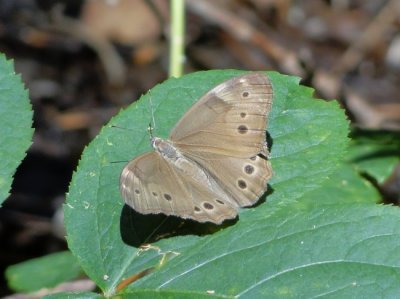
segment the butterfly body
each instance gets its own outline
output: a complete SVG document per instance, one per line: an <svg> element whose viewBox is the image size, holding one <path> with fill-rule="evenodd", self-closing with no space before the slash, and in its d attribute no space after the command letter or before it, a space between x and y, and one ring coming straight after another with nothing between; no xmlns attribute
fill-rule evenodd
<svg viewBox="0 0 400 299"><path fill-rule="evenodd" d="M199 184L202 184L211 188L211 183L210 178L197 164L186 157L175 147L171 141L165 140L161 138L156 137L152 137L151 142L155 152L162 156L170 165L172 167L178 171L181 175L190 177L194 180Z"/></svg>
<svg viewBox="0 0 400 299"><path fill-rule="evenodd" d="M253 73L233 78L213 88L191 107L173 129L168 139L152 137L151 142L154 151L139 156L130 162L122 171L120 181L121 194L127 204L142 214L159 213L193 219L200 222L208 221L218 224L225 220L236 217L239 207L252 206L267 189L267 180L273 175L265 142L265 132L267 124L267 115L271 109L272 101L272 87L267 76L260 73Z"/></svg>

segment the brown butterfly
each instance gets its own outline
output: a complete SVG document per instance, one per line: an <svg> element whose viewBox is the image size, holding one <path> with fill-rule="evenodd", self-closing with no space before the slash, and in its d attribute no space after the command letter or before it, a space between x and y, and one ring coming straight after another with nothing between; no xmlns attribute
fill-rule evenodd
<svg viewBox="0 0 400 299"><path fill-rule="evenodd" d="M140 155L128 163L121 173L120 182L120 190L126 204L142 214L163 214L192 219L199 222L212 222L218 224L227 219L235 218L240 207L251 206L266 192L268 179L272 177L272 169L269 161L265 138L268 114L271 110L273 95L272 86L267 76L261 73L250 73L225 81L208 92L190 108L173 129L167 141L153 136L150 141L155 151Z"/></svg>

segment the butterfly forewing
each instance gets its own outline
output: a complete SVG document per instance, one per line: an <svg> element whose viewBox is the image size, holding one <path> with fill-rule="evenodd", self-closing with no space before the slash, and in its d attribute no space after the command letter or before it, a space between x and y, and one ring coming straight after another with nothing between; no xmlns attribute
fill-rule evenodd
<svg viewBox="0 0 400 299"><path fill-rule="evenodd" d="M219 85L202 97L182 118L170 133L170 140L183 151L208 159L218 159L219 155L243 158L249 158L259 153L264 146L267 115L271 108L272 102L272 87L268 78L260 73L253 73L233 78Z"/></svg>

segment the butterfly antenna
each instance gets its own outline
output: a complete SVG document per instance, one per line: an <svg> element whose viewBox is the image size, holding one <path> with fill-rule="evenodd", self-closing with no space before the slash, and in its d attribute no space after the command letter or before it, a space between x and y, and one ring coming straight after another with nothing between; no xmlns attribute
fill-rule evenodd
<svg viewBox="0 0 400 299"><path fill-rule="evenodd" d="M149 124L148 129L150 137L151 140L153 137L153 129L157 128L156 127L154 113L153 105L152 100L151 90L149 90L150 97L149 98L149 102L151 114L151 118Z"/></svg>
<svg viewBox="0 0 400 299"><path fill-rule="evenodd" d="M148 129L149 134L150 138L151 141L153 137L153 128L151 122L149 122Z"/></svg>
<svg viewBox="0 0 400 299"><path fill-rule="evenodd" d="M151 117L152 117L150 122L153 124L153 128L156 128L154 113L153 105L152 100L151 90L149 90L150 98L149 96L150 109L151 113Z"/></svg>

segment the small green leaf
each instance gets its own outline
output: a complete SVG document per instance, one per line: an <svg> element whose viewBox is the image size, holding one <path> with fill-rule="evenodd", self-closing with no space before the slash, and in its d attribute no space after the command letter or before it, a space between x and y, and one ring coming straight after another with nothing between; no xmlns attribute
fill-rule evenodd
<svg viewBox="0 0 400 299"><path fill-rule="evenodd" d="M8 267L5 273L9 287L16 291L23 292L31 292L39 290L43 288L50 288L62 283L73 279L77 277L81 274L81 269L76 260L69 251L65 251L48 255L38 258L33 259Z"/></svg>
<svg viewBox="0 0 400 299"><path fill-rule="evenodd" d="M378 183L381 184L390 176L396 166L400 161L400 134L392 132L375 132L357 131L353 134L353 138L349 148L349 159L355 166L359 172L368 174L370 177L375 178Z"/></svg>
<svg viewBox="0 0 400 299"><path fill-rule="evenodd" d="M33 130L32 125L32 117L33 115L27 92L21 80L20 76L15 74L12 61L7 61L4 55L0 53L0 159L1 163L0 170L0 206L8 196L14 174L21 161L25 156L26 152L32 141Z"/></svg>
<svg viewBox="0 0 400 299"><path fill-rule="evenodd" d="M147 298L152 299L173 299L177 298L182 299L189 299L193 298L200 299L204 298L207 299L220 298L227 299L231 298L233 299L236 297L217 294L212 290L208 290L200 292L193 291L189 290L155 290L137 289L133 289L124 293L120 295L122 295L124 299L134 299L139 298L143 299Z"/></svg>
<svg viewBox="0 0 400 299"><path fill-rule="evenodd" d="M61 293L56 293L47 295L42 298L45 299L93 299L106 298L98 294L91 292L59 292Z"/></svg>
<svg viewBox="0 0 400 299"><path fill-rule="evenodd" d="M277 235L283 236L282 226L290 231L284 224L288 222L294 226L307 220L305 216L287 204L301 200L304 195L320 187L337 168L344 157L347 144L348 123L343 112L335 102L328 103L310 98L313 90L298 85L299 79L268 72L274 88L274 100L268 131L273 141L271 159L274 175L270 183L272 192L267 198L267 202L253 208L241 210L239 220L236 224L204 237L190 236L170 238L156 243L161 249L144 251L123 240L123 232L127 231L135 239L146 229L144 222L136 226L131 224L140 216L123 221L123 204L119 191L119 175L127 161L144 152L151 150L147 129L153 109L156 123L154 135L166 138L173 126L190 106L202 95L216 85L243 72L231 71L202 72L191 74L178 79L171 79L157 86L149 93L115 117L85 150L78 168L73 177L64 211L69 247L87 273L98 285L106 296L115 295L117 285L124 279L145 269L159 265L164 253L174 251L182 254L167 262L157 270L133 284L129 292L140 286L163 288L171 286L179 292L185 290L192 294L206 293L215 289L218 295L238 294L259 281L266 272L272 273L278 269L275 265L267 269L263 265L279 264L284 268L286 256L271 252L270 244L276 242L283 246L281 240L276 240ZM187 287L183 282L190 280L193 269L196 276ZM182 277L170 286L169 280L178 276ZM251 267L259 265L257 272L252 273ZM111 125L131 129L127 130L117 129ZM200 267L206 261L207 267Z"/></svg>

